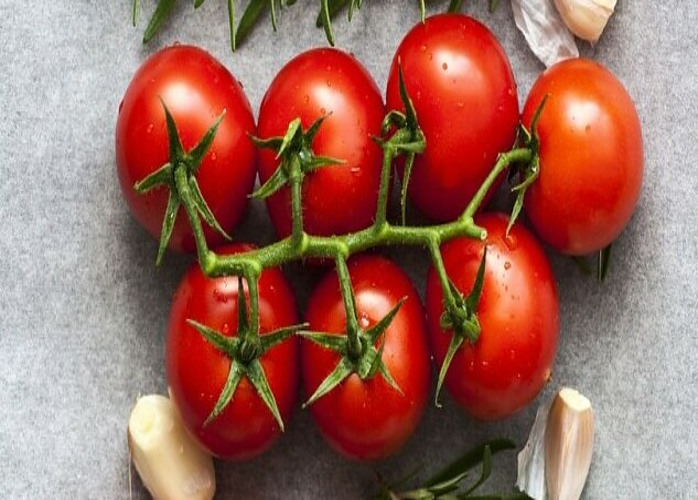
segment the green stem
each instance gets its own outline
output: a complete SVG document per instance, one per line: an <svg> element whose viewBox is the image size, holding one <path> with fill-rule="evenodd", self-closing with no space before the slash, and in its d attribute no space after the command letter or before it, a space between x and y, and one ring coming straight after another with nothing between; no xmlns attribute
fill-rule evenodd
<svg viewBox="0 0 698 500"><path fill-rule="evenodd" d="M461 219L471 219L480 207L486 195L493 185L498 176L512 163L519 162L527 163L531 160L533 154L529 148L517 148L505 153L500 154L495 165L470 202L461 216Z"/></svg>
<svg viewBox="0 0 698 500"><path fill-rule="evenodd" d="M376 215L374 223L374 227L378 230L386 223L387 217L387 208L389 193L390 174L392 167L393 160L395 157L396 152L391 142L392 140L386 143L384 147L382 169Z"/></svg>
<svg viewBox="0 0 698 500"><path fill-rule="evenodd" d="M215 261L215 254L209 251L201 222L198 215L192 193L189 184L187 174L187 168L185 164L181 163L175 166L175 180L177 189L191 226L197 248L198 259L204 269L211 267L212 261Z"/></svg>
<svg viewBox="0 0 698 500"><path fill-rule="evenodd" d="M289 182L291 190L292 204L292 237L295 247L302 247L304 236L302 206L302 191L303 174L301 168L300 161L295 156L291 164L291 169L289 178Z"/></svg>
<svg viewBox="0 0 698 500"><path fill-rule="evenodd" d="M358 360L361 354L362 350L361 342L359 336L360 329L357 317L354 296L345 256L339 253L335 259L336 265L336 270L342 297L346 314L346 330L348 342L347 347L347 353L352 361Z"/></svg>
<svg viewBox="0 0 698 500"><path fill-rule="evenodd" d="M440 243L436 240L432 240L429 245L429 249L434 268L436 271L441 286L445 304L447 311L454 311L458 308L450 286L448 275L445 269L445 267L440 249Z"/></svg>

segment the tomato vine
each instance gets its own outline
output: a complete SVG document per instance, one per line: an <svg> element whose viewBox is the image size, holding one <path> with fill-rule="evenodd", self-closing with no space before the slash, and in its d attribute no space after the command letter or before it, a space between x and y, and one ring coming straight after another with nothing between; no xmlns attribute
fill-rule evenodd
<svg viewBox="0 0 698 500"><path fill-rule="evenodd" d="M314 156L309 146L314 135L322 124L322 117L304 132L298 121L292 121L285 136L254 140L258 146L276 149L281 160L278 170L255 194L260 197L269 196L286 184L291 185L292 235L267 246L231 255L219 255L208 247L201 220L216 228L216 223L197 189L195 175L197 158L204 154L215 133L220 117L191 153L182 152L175 122L166 110L171 155L170 162L134 187L139 191L162 184L170 189L170 199L177 203L164 217L159 255L165 246L176 211L180 205L184 208L193 232L200 266L205 275L210 277L237 276L247 281L250 296L249 320L246 314L239 317L244 335L237 345L224 345L219 342L222 336L204 325L193 325L205 338L237 360L237 366L250 367L265 349L260 349L258 283L262 270L309 258L333 259L336 267L347 320L345 339L337 343L337 336L316 332L300 332L301 336L341 354L340 363L305 404L310 404L334 388L353 372L363 379L381 374L396 390L400 390L383 364L380 350L375 345L399 308L400 303L372 328L363 330L358 321L351 282L347 270L347 260L351 255L376 247L397 245L418 246L428 249L439 279L444 298L444 321L453 332L452 351L456 350L466 339L473 344L481 333L475 315L481 282L469 296L464 298L447 276L441 253L441 244L461 236L484 240L487 236L486 230L476 225L473 219L495 181L511 165L537 165L536 132L524 132L525 143L499 155L494 166L460 217L450 222L425 226L409 226L404 223L405 186L409 179L409 169L403 180L403 224L393 224L386 218L393 160L404 155L408 166L427 145L400 70L399 88L406 112L391 111L384 120L382 130L384 138L375 139L381 144L384 154L376 214L372 225L360 231L327 237L308 234L304 229L301 205L301 185L307 172L338 163L335 159ZM278 409L273 399L266 396L271 392L263 375L255 378L255 386L273 415L278 418ZM232 391L225 391L213 412L218 415L232 397ZM284 336L303 329L304 324L278 333ZM439 376L439 387L448 368L448 356ZM243 303L240 310L248 310Z"/></svg>

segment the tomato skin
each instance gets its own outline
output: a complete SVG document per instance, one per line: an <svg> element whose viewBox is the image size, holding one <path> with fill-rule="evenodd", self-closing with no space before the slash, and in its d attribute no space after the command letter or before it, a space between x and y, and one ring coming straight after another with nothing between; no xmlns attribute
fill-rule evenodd
<svg viewBox="0 0 698 500"><path fill-rule="evenodd" d="M315 155L344 160L345 164L325 167L308 174L303 185L303 205L304 227L310 234L326 236L356 231L371 225L376 211L382 162L382 151L371 137L380 135L380 128L385 109L379 89L367 71L353 56L336 49L323 48L310 50L300 54L286 64L278 73L268 88L260 106L258 133L261 138L283 136L292 120L300 117L304 130L325 114L332 113L324 122L312 145ZM292 229L290 189L286 187L266 200L267 210L280 237L290 236ZM274 151L264 150L260 152L259 168L260 182L265 182L275 171L279 163Z"/></svg>
<svg viewBox="0 0 698 500"><path fill-rule="evenodd" d="M410 199L421 211L434 220L445 221L456 219L463 211L493 167L498 154L511 148L514 143L519 116L517 91L513 73L505 52L494 36L486 27L470 17L458 14L444 14L428 18L425 23L418 23L403 39L393 59L387 87L387 109L392 110L404 110L398 91L398 60L401 65L407 90L413 102L419 123L425 135L427 144L425 152L416 158L408 188ZM504 177L489 192L486 202Z"/></svg>
<svg viewBox="0 0 698 500"><path fill-rule="evenodd" d="M184 149L188 151L197 144L225 109L226 114L218 129L215 139L196 176L202 194L222 228L230 232L242 218L254 183L256 151L247 134L255 134L256 130L251 108L241 86L224 66L206 52L196 47L177 45L156 52L142 64L131 81L120 106L116 127L116 156L118 177L123 195L134 217L154 238L159 238L168 198L168 189L160 188L143 195L136 194L132 186L169 161L169 142L162 99L174 117ZM168 248L178 251L193 252L196 247L186 215L182 207L177 217ZM215 247L224 241L220 235L204 224L205 235L210 246Z"/></svg>
<svg viewBox="0 0 698 500"><path fill-rule="evenodd" d="M533 236L519 224L515 225L509 235L505 237L508 218L502 214L489 213L477 216L474 221L489 232L485 242L467 238L455 239L443 245L441 249L447 274L465 297L472 289L485 245L487 252L483 290L476 312L481 326L481 334L476 343L471 344L466 340L454 357L445 379L445 386L455 401L473 417L483 420L501 419L510 416L532 401L550 378L556 352L559 329L559 305L554 276L545 254ZM444 360L451 338L451 332L443 330L440 325L440 318L443 311L443 296L436 272L431 266L428 273L426 296L427 321L433 352L439 368Z"/></svg>
<svg viewBox="0 0 698 500"><path fill-rule="evenodd" d="M424 313L418 294L403 271L387 259L376 256L360 256L349 261L349 271L356 297L357 311L361 328L367 328L378 322L405 296L406 300L384 335L385 345L382 359L403 394L391 387L380 374L368 380L361 380L358 375L352 374L333 390L313 403L309 409L325 440L344 456L358 460L375 460L385 458L397 451L414 434L425 408L430 388L431 369ZM335 272L331 271L311 294L306 317L311 330L341 334L346 327L346 316ZM340 355L303 339L301 343L301 364L303 384L306 396L310 396L338 363Z"/></svg>
<svg viewBox="0 0 698 500"><path fill-rule="evenodd" d="M523 113L523 123L529 127L536 109L544 96L550 94L537 127L540 138L540 176L526 194L525 209L533 228L540 238L562 253L573 255L585 255L602 249L616 239L627 224L634 210L641 188L643 173L643 150L641 126L634 104L624 87L610 71L594 61L583 59L576 59L562 62L546 70L535 83L527 99Z"/></svg>
<svg viewBox="0 0 698 500"><path fill-rule="evenodd" d="M206 341L200 333L185 322L190 318L229 336L237 336L237 306L238 288L237 277L208 278L204 276L198 265L194 264L184 277L174 297L166 342L166 369L170 396L178 410L187 429L205 449L214 455L225 459L244 460L261 454L277 440L281 432L274 418L246 377L241 380L232 400L219 416L204 428L203 423L213 409L225 384L231 362L229 358ZM293 336L262 355L261 361L270 387L274 395L283 421L288 423L297 399L299 384L299 352L297 338ZM299 323L296 305L291 288L279 269L263 270L259 283L260 335L281 327ZM253 248L246 245L235 245L223 248L222 253L237 253ZM248 290L245 284L245 293L249 302Z"/></svg>

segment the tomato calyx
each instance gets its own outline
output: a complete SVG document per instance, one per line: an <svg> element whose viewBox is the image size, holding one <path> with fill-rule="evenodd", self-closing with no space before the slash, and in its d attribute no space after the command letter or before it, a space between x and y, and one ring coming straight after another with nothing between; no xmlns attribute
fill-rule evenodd
<svg viewBox="0 0 698 500"><path fill-rule="evenodd" d="M174 119L162 98L161 101L165 114L168 133L169 149L169 161L158 169L141 180L135 183L134 190L141 195L159 187L169 187L169 195L167 207L164 216L156 261L156 265L160 265L171 236L180 206L183 205L190 220L200 217L210 226L228 240L232 239L220 225L203 197L195 176L199 169L203 160L212 144L217 130L225 115L225 109L196 145L189 151L185 153Z"/></svg>
<svg viewBox="0 0 698 500"><path fill-rule="evenodd" d="M269 350L286 340L307 324L294 325L280 328L264 335L259 335L257 317L258 311L253 310L248 313L242 278L238 278L238 297L237 336L229 337L218 331L188 318L187 323L199 333L210 344L229 358L231 362L226 382L213 409L202 425L207 426L220 415L232 400L235 392L241 380L246 377L254 387L257 393L274 417L281 431L284 432L284 424L273 393L270 387L260 360ZM250 286L250 294L255 293L257 286Z"/></svg>
<svg viewBox="0 0 698 500"><path fill-rule="evenodd" d="M513 206L512 211L506 231L507 236L508 235L523 207L525 195L528 188L538 179L540 172L540 139L537 132L537 125L546 103L549 95L545 95L535 112L529 130L521 123L519 127L519 139L523 146L529 150L531 154L530 160L526 162L517 168L514 168L510 171L512 175L519 175L523 180L512 188L512 192L516 193L516 199Z"/></svg>
<svg viewBox="0 0 698 500"><path fill-rule="evenodd" d="M317 119L307 130L303 130L300 117L291 121L284 136L261 139L255 137L251 138L257 147L278 152L276 158L281 160L278 167L265 183L250 196L257 198L265 199L271 196L287 185L291 188L292 208L292 234L294 245L302 246L304 236L302 206L302 184L306 176L319 169L325 167L344 164L344 160L314 154L312 144L323 123L331 115L327 114Z"/></svg>
<svg viewBox="0 0 698 500"><path fill-rule="evenodd" d="M401 66L398 60L398 85L400 97L405 108L405 113L394 110L390 111L385 117L381 126L382 136L387 136L394 130L388 139L375 138L384 151L383 176L388 175L394 159L404 154L406 158L401 188L400 204L401 208L401 223L405 226L406 218L407 190L411 173L416 155L423 153L426 147L426 138L419 125L414 105L407 91ZM385 220L387 197L387 189L381 189L376 224L378 225ZM387 185L387 179L381 179L381 186Z"/></svg>
<svg viewBox="0 0 698 500"><path fill-rule="evenodd" d="M340 359L334 369L320 384L315 391L303 405L304 408L312 404L317 400L331 391L352 374L356 373L362 380L368 380L379 374L394 389L402 395L402 391L393 378L382 359L383 350L385 345L384 334L407 298L402 298L388 313L375 324L369 328L361 328L357 317L355 299L348 272L346 261L342 258L337 258L337 272L345 308L347 323L344 335L303 330L297 333L302 337L320 346L334 351L340 354ZM377 342L381 344L376 347Z"/></svg>
<svg viewBox="0 0 698 500"><path fill-rule="evenodd" d="M487 251L486 245L483 250L483 254L471 292L465 298L445 273L444 269L440 270L438 264L435 266L442 284L444 295L444 311L440 319L441 328L452 332L451 341L439 372L435 397L435 406L440 407L438 399L445 377L454 356L466 340L472 344L476 343L482 330L476 313L478 304L482 293Z"/></svg>

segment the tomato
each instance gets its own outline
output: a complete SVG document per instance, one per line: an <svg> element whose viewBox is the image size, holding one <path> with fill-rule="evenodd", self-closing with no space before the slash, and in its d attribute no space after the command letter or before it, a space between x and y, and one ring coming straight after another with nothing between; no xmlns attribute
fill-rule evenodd
<svg viewBox="0 0 698 500"><path fill-rule="evenodd" d="M533 228L540 238L562 253L573 255L585 255L604 248L617 238L629 221L639 197L643 174L643 149L641 128L636 109L626 90L612 73L596 62L584 59L575 59L562 62L546 70L535 83L528 96L523 113L523 123L529 127L536 109L545 95L549 95L537 127L540 140L540 176L527 193L524 206Z"/></svg>
<svg viewBox="0 0 698 500"><path fill-rule="evenodd" d="M135 74L127 89L120 107L116 127L116 156L118 176L122 192L134 217L154 237L159 238L168 198L168 188L158 188L142 196L134 191L134 184L157 170L169 161L169 143L163 101L171 113L177 126L184 151L190 151L213 125L222 112L226 113L217 131L212 145L203 160L196 176L203 197L223 229L230 232L242 218L255 177L255 149L247 134L255 134L254 120L250 106L241 86L224 66L206 52L194 47L177 45L159 51L146 60ZM195 242L184 210L180 208L169 243L171 249L190 252L195 250ZM220 235L204 224L206 239L212 247L224 241Z"/></svg>
<svg viewBox="0 0 698 500"><path fill-rule="evenodd" d="M231 360L211 344L185 320L192 319L227 336L237 336L238 288L238 277L206 278L198 267L195 263L188 271L175 294L171 311L166 343L166 370L170 395L188 431L212 454L227 459L245 459L258 455L271 446L282 433L271 413L246 377L241 380L232 400L221 413L207 425L203 424L214 408L228 377ZM299 380L299 354L297 338L293 336L274 347L261 357L261 364L283 420L288 422L297 399ZM260 334L298 323L297 311L293 292L279 269L268 269L263 272L259 281L259 310ZM250 246L238 245L223 249L223 253L233 253L249 250Z"/></svg>
<svg viewBox="0 0 698 500"><path fill-rule="evenodd" d="M426 150L415 161L408 187L408 194L412 202L429 217L438 221L453 220L461 214L492 168L498 154L511 148L515 139L519 116L516 85L511 67L504 50L491 32L476 20L460 14L445 14L432 17L414 27L400 43L393 60L387 87L387 108L394 110L404 110L398 91L398 63L402 66L406 88L413 102L419 123L426 138ZM496 189L496 185L489 192L490 196Z"/></svg>
<svg viewBox="0 0 698 500"><path fill-rule="evenodd" d="M259 137L266 138L284 135L291 121L300 117L303 128L307 129L319 118L328 114L311 146L316 156L328 156L345 162L341 165L327 166L309 173L305 179L302 192L304 227L307 233L326 236L360 230L371 225L376 211L382 163L382 152L371 136L380 136L380 128L384 113L384 106L378 87L364 68L353 56L335 49L324 48L307 51L295 57L280 70L269 87L260 106L258 128ZM265 201L275 228L280 236L288 236L292 229L290 189L286 186ZM265 183L280 164L273 151L263 150L260 154L259 168L260 182Z"/></svg>
<svg viewBox="0 0 698 500"><path fill-rule="evenodd" d="M457 403L475 418L487 420L504 418L516 412L532 401L550 378L556 352L559 329L559 306L554 276L545 254L533 236L518 223L506 237L507 215L490 213L477 216L474 221L488 231L486 242L465 238L452 240L441 247L446 272L457 288L466 296L472 289L486 244L487 252L483 288L476 312L481 328L480 336L474 344L466 340L455 355L445 378L446 388ZM437 275L432 266L428 273L426 296L427 321L433 350L438 366L442 364L451 340L451 332L442 329L440 321L443 310L443 292Z"/></svg>
<svg viewBox="0 0 698 500"><path fill-rule="evenodd" d="M415 431L425 408L430 387L430 361L424 314L418 294L402 270L387 259L376 256L360 256L349 261L349 272L356 298L357 315L361 328L366 329L376 324L394 308L402 298L407 298L383 335L384 345L382 359L402 394L390 385L380 373L371 378L363 380L355 373L310 406L310 411L323 436L332 447L348 457L360 460L383 459L399 449ZM346 330L346 316L336 274L332 271L320 283L310 296L306 317L311 330L340 334ZM301 343L301 366L304 390L307 396L313 394L320 384L337 366L339 354L304 339Z"/></svg>

